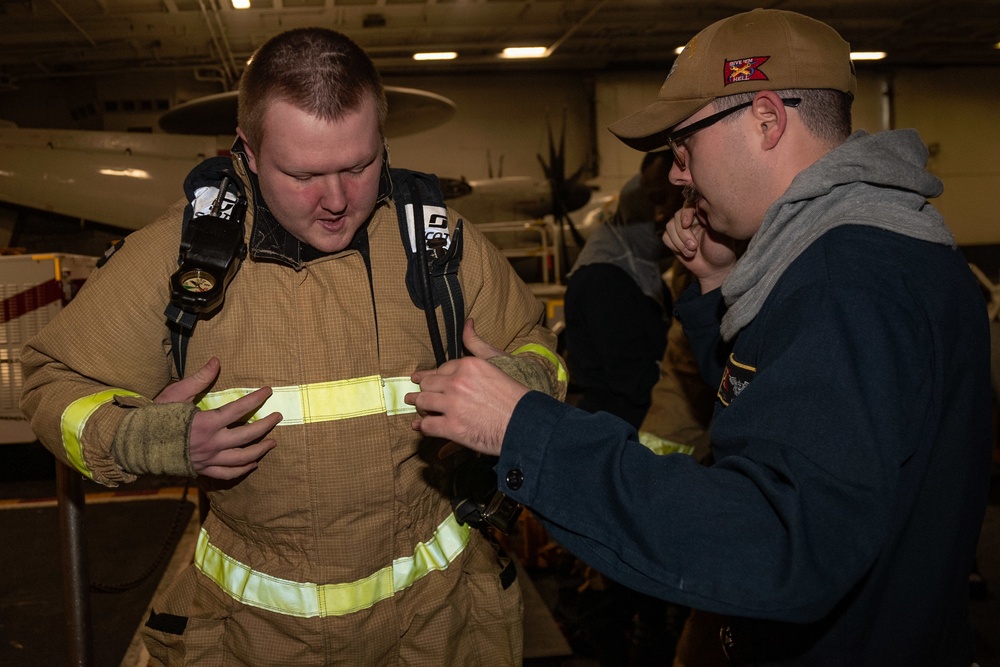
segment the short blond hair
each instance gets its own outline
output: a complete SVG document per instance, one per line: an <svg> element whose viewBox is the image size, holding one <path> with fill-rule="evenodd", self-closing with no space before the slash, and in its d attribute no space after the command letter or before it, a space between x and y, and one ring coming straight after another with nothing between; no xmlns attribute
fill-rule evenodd
<svg viewBox="0 0 1000 667"><path fill-rule="evenodd" d="M263 139L263 120L270 103L277 99L283 100L302 110L325 120L336 120L357 109L369 98L375 102L379 130L383 133L387 114L387 102L381 79L371 59L354 41L341 33L326 28L302 28L284 32L270 39L255 52L240 80L238 98L238 126L251 146L258 149Z"/></svg>

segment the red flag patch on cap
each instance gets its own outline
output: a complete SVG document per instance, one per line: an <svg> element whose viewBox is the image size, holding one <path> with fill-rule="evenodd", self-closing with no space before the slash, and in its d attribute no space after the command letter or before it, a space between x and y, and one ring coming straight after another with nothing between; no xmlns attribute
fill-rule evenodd
<svg viewBox="0 0 1000 667"><path fill-rule="evenodd" d="M761 57L754 57L728 61L725 62L724 69L725 85L741 82L760 80L768 80L768 77L759 69L761 65L767 61L770 56L765 56Z"/></svg>

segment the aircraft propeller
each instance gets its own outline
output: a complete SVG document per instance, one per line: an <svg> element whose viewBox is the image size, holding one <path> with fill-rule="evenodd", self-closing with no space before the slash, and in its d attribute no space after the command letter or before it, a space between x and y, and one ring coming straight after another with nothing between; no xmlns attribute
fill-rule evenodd
<svg viewBox="0 0 1000 667"><path fill-rule="evenodd" d="M555 146L551 124L547 121L549 152L548 164L539 153L537 157L551 188L553 217L560 231L561 252L564 260L568 257L564 231L567 226L578 248L582 247L585 241L568 214L586 205L591 196L591 189L581 178L587 166L586 161L570 176L566 177L565 139L567 111L564 107L558 151Z"/></svg>

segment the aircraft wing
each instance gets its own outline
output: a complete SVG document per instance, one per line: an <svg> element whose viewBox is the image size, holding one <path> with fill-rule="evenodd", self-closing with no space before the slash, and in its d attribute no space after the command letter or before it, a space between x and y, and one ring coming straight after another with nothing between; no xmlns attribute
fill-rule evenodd
<svg viewBox="0 0 1000 667"><path fill-rule="evenodd" d="M156 219L167 207L183 197L183 182L189 171L204 159L217 154L216 138L118 132L0 128L0 201L134 230Z"/></svg>

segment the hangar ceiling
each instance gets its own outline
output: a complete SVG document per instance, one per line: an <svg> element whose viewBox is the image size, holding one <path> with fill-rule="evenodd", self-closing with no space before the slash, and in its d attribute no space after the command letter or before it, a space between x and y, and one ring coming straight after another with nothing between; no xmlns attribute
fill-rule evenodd
<svg viewBox="0 0 1000 667"><path fill-rule="evenodd" d="M858 50L887 50L887 64L911 66L1000 66L1000 2L996 0L607 0L250 0L250 9L234 10L228 0L0 0L0 88L16 88L21 81L85 76L134 75L156 70L199 70L233 84L251 52L274 33L293 27L322 25L346 32L370 52L384 74L495 70L529 67L568 70L666 68L673 58L673 50L710 22L759 5L800 11L831 24ZM528 62L498 59L502 46L537 45L555 47L550 58ZM414 51L457 51L457 59L446 62L415 62Z"/></svg>

